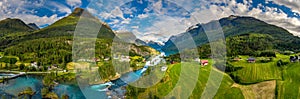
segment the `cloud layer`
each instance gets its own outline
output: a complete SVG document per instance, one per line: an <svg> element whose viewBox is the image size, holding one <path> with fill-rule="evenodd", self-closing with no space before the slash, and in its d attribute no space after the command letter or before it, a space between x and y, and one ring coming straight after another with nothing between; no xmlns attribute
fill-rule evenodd
<svg viewBox="0 0 300 99"><path fill-rule="evenodd" d="M115 5L113 4L103 5L98 6L98 11L92 8L94 7L88 8L94 11L102 21L103 20L113 27L112 28L118 31L130 31L134 33L138 37L144 40L148 41L152 40L162 42L167 40L170 36L179 34L185 31L189 27L198 23L206 23L213 20L217 20L221 18L231 16L229 15L250 16L255 17L268 23L276 25L284 28L295 35L300 35L300 22L299 17L294 17L299 14L299 2L291 0L286 1L282 0L262 1L258 2L259 0L251 1L253 0L243 0L242 2L238 2L234 0L172 0L170 2L153 1L151 0L147 2L144 1L136 3L134 2L128 3L124 2L120 3L115 8L111 7L111 10L99 11L109 5ZM291 13L289 13L284 9L280 6L283 6L290 10ZM146 3L147 6L141 5Z"/></svg>
<svg viewBox="0 0 300 99"><path fill-rule="evenodd" d="M99 17L103 21L107 23L116 31L131 31L140 38L144 40L150 40L163 42L167 40L170 36L185 32L187 28L198 23L206 23L210 21L219 19L230 15L249 16L255 17L268 23L276 25L284 28L295 35L300 36L300 2L297 0L268 0L264 1L258 0L244 0L238 2L234 0L166 0L162 1L158 0L140 0L136 1L128 0L103 0L103 2L91 2L87 8L91 13ZM88 4L87 0L0 0L0 20L7 18L19 18L23 20L27 23L35 23L41 26L47 24L51 24L56 21L69 14L76 7L81 7L85 4Z"/></svg>

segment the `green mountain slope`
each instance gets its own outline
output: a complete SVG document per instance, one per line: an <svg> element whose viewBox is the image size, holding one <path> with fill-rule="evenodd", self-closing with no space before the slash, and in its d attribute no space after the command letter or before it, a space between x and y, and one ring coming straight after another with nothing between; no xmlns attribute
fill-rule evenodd
<svg viewBox="0 0 300 99"><path fill-rule="evenodd" d="M14 19L9 18L5 19L1 21L0 22L0 34L10 33L25 32L33 31L34 29L29 26L23 22L23 21L19 19Z"/></svg>
<svg viewBox="0 0 300 99"><path fill-rule="evenodd" d="M223 18L219 20L218 20L223 30L225 37L229 37L246 34L252 33L265 34L270 35L273 39L272 44L274 44L274 49L282 50L286 50L299 51L300 47L299 45L300 43L300 38L295 36L294 36L286 30L280 27L278 27L274 25L268 24L252 17L228 16L230 17ZM197 28L191 28L185 33L180 34L175 36L172 36L165 44L162 48L165 52L170 53L176 53L178 52L176 47L174 43L176 43L180 44L180 42L184 41L187 34L190 34L194 40L198 47L199 46L208 43L208 40L203 28L205 26L213 26L213 25L215 21L213 21L206 24L198 24L194 26Z"/></svg>
<svg viewBox="0 0 300 99"><path fill-rule="evenodd" d="M29 34L29 33L34 31L34 29L29 26L23 22L23 21L19 19L15 19L7 18L8 19L1 20L0 23L0 50L3 50L3 47L12 42L13 40L17 39L22 36Z"/></svg>
<svg viewBox="0 0 300 99"><path fill-rule="evenodd" d="M26 63L34 61L38 61L40 63L44 65L59 64L65 64L71 61L73 40L73 37L76 26L80 18L80 20L91 22L88 24L98 25L102 26L99 31L98 36L96 42L96 58L103 59L111 56L111 48L113 40L115 36L114 32L110 28L109 26L105 25L105 23L100 22L100 20L93 16L89 13L80 8L76 8L73 13L68 16L61 19L49 26L45 28L20 36L16 36L15 39L4 39L1 41L6 43L1 46L3 52L4 50L5 55L18 56L21 62L26 62ZM151 48L140 46L133 45L131 51L132 55L149 55L155 53ZM89 35L89 31L84 31L83 36ZM82 29L90 29L88 27Z"/></svg>
<svg viewBox="0 0 300 99"><path fill-rule="evenodd" d="M65 36L72 37L73 35L79 20L83 21L87 21L91 23L88 24L93 24L101 26L102 24L102 26L98 33L98 38L114 38L115 36L114 32L110 29L110 27L101 22L96 18L94 17L88 12L83 9L79 8L76 8L70 15L61 19L49 26L45 28L32 32L29 33L25 35L12 37L14 39L6 39L0 40L1 45L0 48L3 49L13 45L15 45L21 42L26 42L24 41L30 40L44 38L49 38ZM5 28L9 30L11 28ZM87 29L89 28L87 27L86 27Z"/></svg>

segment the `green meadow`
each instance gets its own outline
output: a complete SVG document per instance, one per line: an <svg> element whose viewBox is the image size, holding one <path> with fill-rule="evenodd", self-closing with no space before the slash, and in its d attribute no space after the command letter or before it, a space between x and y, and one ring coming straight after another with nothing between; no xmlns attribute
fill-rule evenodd
<svg viewBox="0 0 300 99"><path fill-rule="evenodd" d="M190 94L189 98L193 99L206 98L211 95L216 99L247 99L262 98L260 99L270 98L287 99L294 98L299 96L300 84L300 74L298 73L300 70L300 63L290 63L289 60L289 55L277 54L272 60L272 61L264 63L259 60L264 57L256 57L257 61L254 63L249 63L246 61L249 56L240 56L242 60L234 62L228 62L235 67L243 67L235 71L229 72L224 72L219 70L212 65L213 62L210 58L209 61L210 65L203 67L195 63L181 63L173 64L169 65L164 77L161 81L157 83L153 86L149 88L136 88L126 89L130 92L126 94L128 94L129 98L164 98L168 97L175 98L183 98L182 96L183 92L187 92L186 88L193 85L187 85L193 83L187 83L179 84L181 79L187 82L192 81L191 79L196 76L187 76L190 75L194 75L198 74L198 79L196 79L196 83ZM217 75L222 75L223 77L222 81L220 85L217 82L217 77L211 76L210 73L214 73ZM213 85L209 88L219 88L215 94L211 89L204 93L205 88L208 87L208 84ZM281 60L288 63L288 64L278 68L277 63L278 60ZM238 81L234 81L231 74L239 78ZM188 75L180 73L186 70L190 71ZM198 67L199 73L195 70L195 67ZM208 79L214 79L209 82ZM171 92L175 92L174 94L170 94ZM182 75L184 79L180 78ZM175 85L178 83L179 87Z"/></svg>
<svg viewBox="0 0 300 99"><path fill-rule="evenodd" d="M277 83L277 98L282 99L295 99L299 97L300 93L300 73L299 75L300 67L300 63L292 63L285 67L284 66L283 73L283 79L282 81L278 80Z"/></svg>
<svg viewBox="0 0 300 99"><path fill-rule="evenodd" d="M135 94L138 96L129 97L132 98L136 98L134 97L143 98L162 98L168 96L179 98L183 98L182 97L183 92L186 92L188 87L193 87L192 90L193 90L189 97L189 98L194 99L198 99L202 97L200 96L203 96L203 98L209 98L206 96L214 96L214 92L210 93L210 89L209 91L205 93L208 95L202 95L204 91L209 78L211 72L214 72L216 75L223 76L222 83L221 81L220 85L219 90L216 90L215 97L216 98L240 98L240 99L244 98L242 92L239 88L231 87L234 83L234 81L226 74L214 68L213 69L211 64L207 66L203 67L199 66L199 64L192 63L178 63L180 64L175 64L169 65L168 69L164 77L160 82L153 86L149 88L145 89L134 89L140 91L135 91L129 90L129 95L131 91L132 92L139 92L139 94ZM195 80L196 82L195 86L190 85L188 84L193 84L187 81L192 81L193 77L196 77L194 76L188 76L194 74L198 74L198 79ZM216 89L219 85L215 80L217 79L213 78L212 77L213 80L209 82L212 86L211 87ZM178 82L179 84L179 78L181 75L183 76L183 80L188 82L181 83L183 82L181 82L179 87L175 87ZM183 64L185 65L184 69L189 71L189 75L182 74L181 73L182 68ZM197 73L197 71L193 69L193 67L199 67L199 73ZM173 91L178 94L171 94L169 93ZM192 69L186 69L187 68L191 68ZM128 96L132 96L132 93L131 95Z"/></svg>

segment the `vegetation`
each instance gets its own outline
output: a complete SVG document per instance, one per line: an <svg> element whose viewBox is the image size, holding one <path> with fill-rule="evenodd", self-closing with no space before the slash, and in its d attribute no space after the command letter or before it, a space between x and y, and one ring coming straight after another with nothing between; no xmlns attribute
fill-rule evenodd
<svg viewBox="0 0 300 99"><path fill-rule="evenodd" d="M127 90L130 91L126 94L132 98L136 97L140 98L144 97L145 98L161 98L169 93L175 86L179 78L181 70L181 64L174 64L169 66L169 68L161 82L150 88L144 89L140 88L128 87ZM209 65L200 69L198 80L192 94L191 94L190 98L196 99L200 98L205 87L211 70L221 74L225 76L224 77L220 86L220 88L215 97L216 98L225 98L223 97L232 98L243 98L243 96L241 90L237 88L233 88L231 87L234 82L231 80L229 76L225 75L212 67L213 66ZM194 66L199 64L190 64L190 66ZM191 74L197 74L192 71L191 70ZM191 78L187 78L185 79L189 79ZM215 82L211 82L209 83L213 83ZM222 91L225 90L227 91Z"/></svg>
<svg viewBox="0 0 300 99"><path fill-rule="evenodd" d="M240 53L245 54L251 54L253 53L248 53L256 49L260 49L260 51L262 51L261 49L267 49L271 48L282 51L290 51L299 52L300 46L298 45L300 42L300 38L296 36L293 35L286 30L280 27L278 27L274 25L268 24L252 17L245 17L235 16L237 17L233 19L230 17L226 17L219 20L218 21L220 24L223 30L223 32L226 38L230 38L232 39L227 39L231 42L228 43L231 47L244 49L247 52L240 51L236 51L237 53L228 53L234 55L239 55L237 54ZM207 27L214 26L215 22L216 21L214 21L204 24L196 24L197 28L191 28L187 30L187 32L179 35L173 36L168 40L162 48L162 50L166 52L167 53L177 53L178 51L174 43L185 45L184 41L190 37L187 35L191 35L197 46L201 46L205 44L209 43L207 38L206 33L213 32L214 29L210 30L211 29L204 29L203 27ZM257 33L253 35L250 35L254 33ZM250 39L246 38L250 36ZM258 44L256 45L251 45L253 44ZM248 48L253 48L251 49L246 49ZM261 46L261 45L265 45L266 46ZM237 50L239 49L235 49L233 50ZM258 35L261 34L263 35Z"/></svg>
<svg viewBox="0 0 300 99"><path fill-rule="evenodd" d="M18 94L18 97L22 97L21 96L25 97L29 97L29 99L33 98L32 97L36 92L33 91L31 87L26 87L23 91Z"/></svg>
<svg viewBox="0 0 300 99"><path fill-rule="evenodd" d="M97 79L98 72L101 78L106 82L116 77L118 73L122 74L132 70L141 69L144 64L144 60L149 58L152 54L158 54L158 52L152 48L145 46L139 46L123 42L118 45L118 48L129 48L128 56L130 56L129 64L125 61L113 61L113 54L121 54L119 53L111 53L112 50L120 51L120 49L112 49L115 35L111 28L88 13L81 18L79 16L83 14L83 9L76 9L73 13L66 17L43 29L35 31L19 19L6 19L0 22L0 52L0 69L29 72L30 71L50 72L43 77L43 86L41 93L43 98L59 99L59 97L53 90L54 86L59 83L68 83L75 84L75 72L79 73L87 71L80 71L81 67L92 71L92 75L80 75L79 77L83 79L90 79L82 81L88 81ZM285 30L277 26L271 25L251 17L237 17L236 19L226 18L218 20L222 26L226 39L226 47L228 60L225 65L213 64L210 46L202 25L197 23L198 28L189 29L188 32L178 36L170 37L176 44L184 44L185 36L188 34L192 36L196 43L200 59L209 59L209 66L201 67L195 87L189 98L201 98L206 84L210 83L217 87L216 82L208 82L209 75L212 71L224 76L221 84L214 98L266 98L258 94L265 94L279 98L293 98L299 96L300 78L298 71L300 71L299 62L290 63L290 55L297 55L293 52L299 52L300 46L299 47L300 39L290 34ZM196 67L200 63L178 63L186 60L181 60L179 53L166 57L168 64L168 69L162 80L154 86L150 88L138 88L131 86L126 87L128 98L162 98L174 89L179 80L182 64L187 64L187 68ZM98 32L96 40L94 53L89 61L72 62L72 48L74 40L73 35L79 19L89 22L91 25L102 26ZM174 43L169 40L163 47L164 51L175 53L178 52ZM31 98L35 93L32 88L28 87L18 94L19 97L27 97ZM90 39L91 33L90 34L91 27L84 27L77 32L82 32L86 39ZM250 63L246 60L250 57L256 58L256 63ZM179 92L186 91L182 88L190 85L183 85L176 89ZM88 46L90 42L83 42L78 46ZM189 74L197 74L195 69L191 69ZM62 95L61 99L68 99L69 95ZM151 46L155 46L159 49L161 46L153 43ZM224 72L217 70L224 67L226 68ZM190 54L196 53L192 51L184 50ZM85 50L89 51L91 49L83 48L77 50ZM185 81L193 78L186 76ZM259 93L259 90L263 90L267 93ZM238 56L239 60L231 61ZM31 63L36 63L37 66L31 66ZM88 56L85 52L79 54ZM80 68L74 68L79 64ZM174 97L180 97L178 93ZM203 25L210 25L210 22ZM214 42L209 43L214 45ZM188 55L181 57L188 57Z"/></svg>
<svg viewBox="0 0 300 99"><path fill-rule="evenodd" d="M286 65L283 70L282 75L283 80L282 81L278 80L276 84L277 92L277 98L283 99L290 98L294 98L299 96L299 91L300 93L299 87L300 89L299 81L300 80L298 80L300 76L299 73L300 67L300 63L291 63L287 65Z"/></svg>

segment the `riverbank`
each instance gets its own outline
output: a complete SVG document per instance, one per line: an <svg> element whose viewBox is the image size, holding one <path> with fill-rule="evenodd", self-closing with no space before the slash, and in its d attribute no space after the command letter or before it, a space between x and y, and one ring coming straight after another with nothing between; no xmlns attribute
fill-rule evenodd
<svg viewBox="0 0 300 99"><path fill-rule="evenodd" d="M0 70L0 73L7 73L20 74L49 74L52 73L48 71L46 72L28 72L16 71L2 70Z"/></svg>

